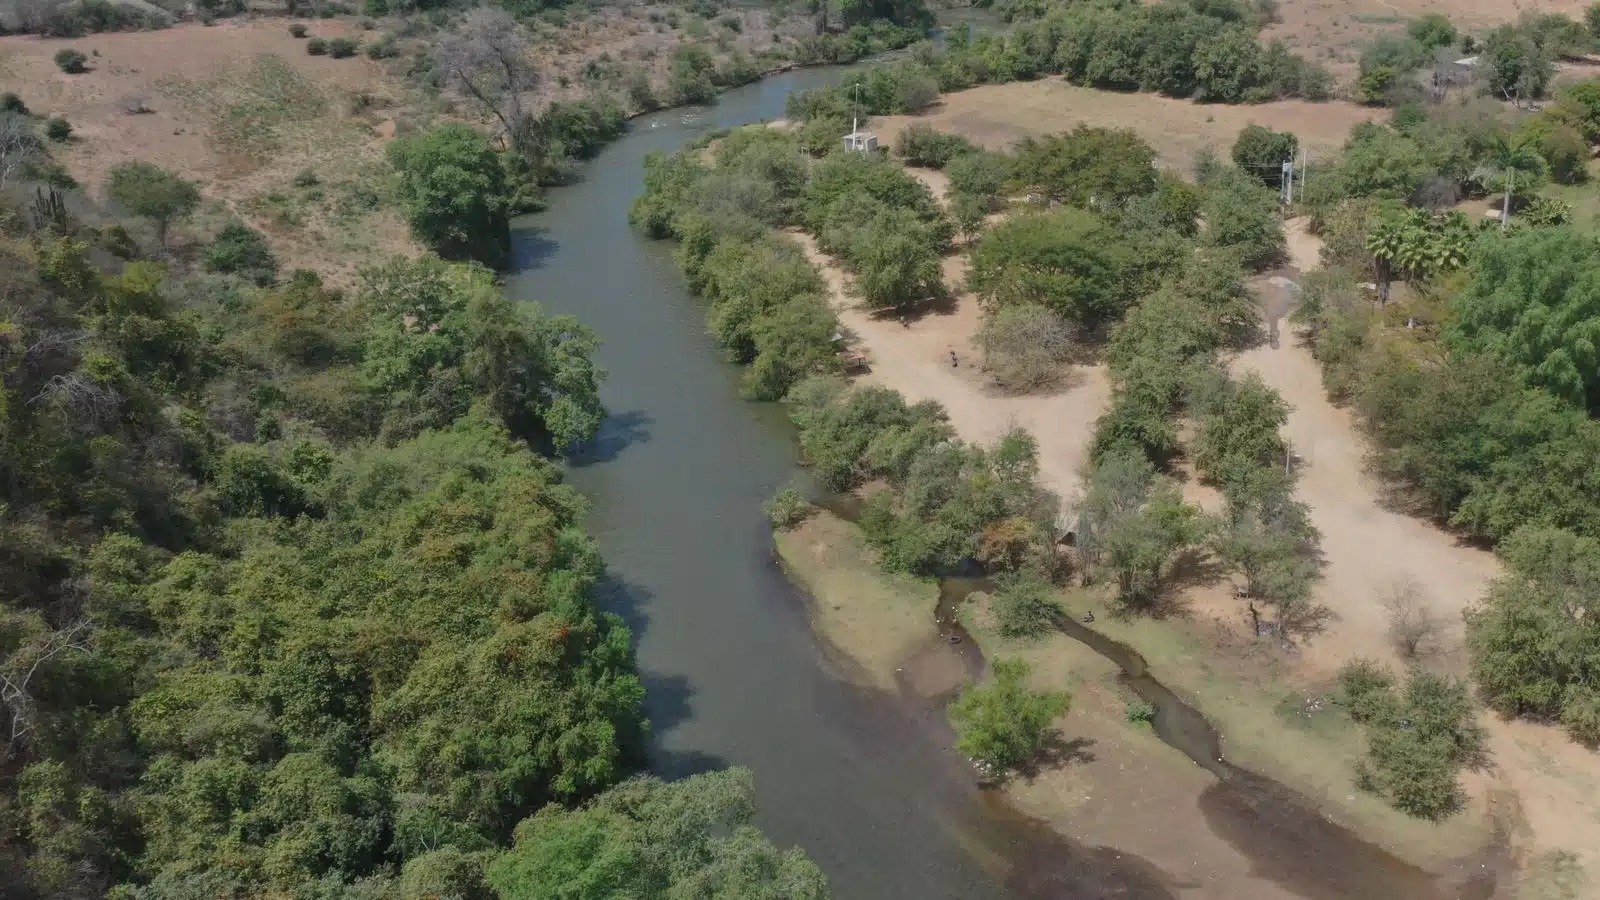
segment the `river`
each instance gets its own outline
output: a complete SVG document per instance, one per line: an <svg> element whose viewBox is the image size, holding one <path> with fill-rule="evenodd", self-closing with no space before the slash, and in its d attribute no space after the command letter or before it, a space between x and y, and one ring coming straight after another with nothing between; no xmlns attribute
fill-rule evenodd
<svg viewBox="0 0 1600 900"><path fill-rule="evenodd" d="M632 626L653 729L651 770L668 779L736 764L756 773L760 825L780 846L801 845L823 869L839 898L940 900L944 898L1167 898L1176 896L1156 867L1118 848L1082 846L1020 816L976 787L972 770L952 751L941 702L887 697L836 677L807 620L803 602L775 564L760 503L799 477L793 430L778 405L745 402L738 396L738 375L706 333L703 308L685 289L669 243L648 240L628 227L627 210L642 188L642 161L652 151L673 152L709 131L781 117L789 93L840 79L840 69L788 72L725 94L714 108L665 112L633 121L630 132L583 169L581 182L552 191L548 211L517 223L510 295L580 318L601 335L600 364L611 373L602 393L611 413L594 445L570 467L570 480L594 502L587 526L601 546L610 571L603 602ZM1159 706L1158 732L1222 779L1201 801L1209 822L1269 878L1308 898L1488 896L1493 884L1436 894L1430 877L1329 823L1289 791L1221 762L1211 727L1143 672L1143 661L1075 634L1122 665L1135 689Z"/></svg>
<svg viewBox="0 0 1600 900"><path fill-rule="evenodd" d="M781 117L790 92L838 80L839 69L788 72L730 92L708 110L673 110L633 121L630 132L586 166L578 183L552 191L548 211L521 221L515 235L511 296L577 316L602 336L599 361L610 373L602 394L612 414L593 449L571 467L570 480L594 502L587 526L602 547L611 575L605 603L633 626L654 731L652 770L668 778L733 764L756 772L760 824L779 845L799 844L822 866L840 898L938 898L1170 896L1135 858L1112 851L1081 850L1026 822L994 815L972 784L971 771L951 752L939 709L899 703L835 679L807 623L803 603L775 565L760 503L799 475L793 433L780 406L745 402L738 397L738 376L706 335L703 307L686 292L669 243L649 241L629 228L626 211L642 188L642 162L649 151L671 152L715 129Z"/></svg>

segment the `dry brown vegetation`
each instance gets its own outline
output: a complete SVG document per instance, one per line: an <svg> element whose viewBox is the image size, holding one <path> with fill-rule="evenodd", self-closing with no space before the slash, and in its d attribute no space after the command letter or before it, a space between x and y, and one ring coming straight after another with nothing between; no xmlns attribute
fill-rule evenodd
<svg viewBox="0 0 1600 900"><path fill-rule="evenodd" d="M985 86L945 96L935 108L920 116L874 117L872 128L888 144L911 121L927 124L940 131L959 134L989 149L1004 149L1023 137L1071 130L1077 123L1133 129L1156 148L1164 165L1188 172L1196 154L1208 148L1226 153L1241 129L1252 123L1296 133L1313 155L1342 144L1355 124L1385 117L1386 111L1343 102L1280 101L1248 106L1204 105L1157 95L1116 93L1075 86L1056 79Z"/></svg>
<svg viewBox="0 0 1600 900"><path fill-rule="evenodd" d="M382 154L386 139L432 115L376 62L360 57L345 59L306 55L304 42L290 37L282 20L230 21L210 27L190 23L162 31L94 35L69 41L22 36L0 38L0 74L37 114L66 117L73 125L74 141L54 152L69 172L96 199L111 167L130 161L154 162L198 183L208 203L191 227L200 232L235 214L268 234L286 265L313 268L336 277L376 253L407 252L413 247L402 222L381 198L388 185ZM51 57L68 44L91 54L90 71L74 76L61 73ZM352 23L310 22L311 34L332 38L361 34Z"/></svg>
<svg viewBox="0 0 1600 900"><path fill-rule="evenodd" d="M1378 35L1402 28L1408 20L1430 13L1444 14L1463 31L1480 32L1513 19L1523 11L1563 13L1581 20L1586 3L1575 0L1520 0L1514 4L1498 0L1302 0L1280 3L1278 21L1264 30L1263 39L1281 39L1293 50L1325 64L1341 76L1353 74L1362 46Z"/></svg>

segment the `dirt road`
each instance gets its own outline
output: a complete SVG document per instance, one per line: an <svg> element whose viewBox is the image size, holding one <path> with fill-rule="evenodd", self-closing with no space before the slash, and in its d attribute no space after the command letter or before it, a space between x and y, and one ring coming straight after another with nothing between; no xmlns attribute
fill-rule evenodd
<svg viewBox="0 0 1600 900"><path fill-rule="evenodd" d="M796 231L790 232L826 278L839 317L871 359L868 381L899 391L910 401L936 400L943 405L959 434L966 440L989 444L1014 426L1027 429L1038 442L1042 482L1064 498L1078 492L1079 473L1095 421L1109 399L1110 387L1100 366L1077 366L1058 393L1006 397L987 388L970 341L982 322L975 299L957 289L953 309L928 315L904 325L899 319L874 317L849 294L849 277L832 260L819 251L812 236ZM946 260L946 280L954 289L965 281L965 256ZM957 365L951 366L951 351L956 353Z"/></svg>

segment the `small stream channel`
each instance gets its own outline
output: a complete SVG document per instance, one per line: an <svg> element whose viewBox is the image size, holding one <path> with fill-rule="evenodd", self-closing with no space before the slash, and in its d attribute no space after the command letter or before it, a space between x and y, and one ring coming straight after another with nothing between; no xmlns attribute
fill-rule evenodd
<svg viewBox="0 0 1600 900"><path fill-rule="evenodd" d="M792 428L777 405L747 403L738 397L738 376L706 335L703 307L685 291L668 243L649 241L628 228L627 211L642 187L642 164L647 152L671 152L715 129L778 118L790 92L841 79L839 69L787 72L726 94L710 109L670 111L635 120L628 134L586 167L581 182L552 192L548 211L517 223L510 295L583 320L603 338L597 361L611 373L601 393L611 413L598 438L570 467L569 478L594 504L586 523L608 561L604 603L632 626L653 729L651 770L669 779L728 765L748 766L756 774L760 824L779 845L801 844L827 873L837 897L866 900L989 900L993 898L1176 898L1168 878L1150 863L1117 848L1083 846L1019 815L974 784L973 771L955 754L941 704L862 690L831 675L801 598L774 563L760 503L799 476ZM1211 826L1254 859L1264 874L1308 898L1442 898L1430 877L1327 822L1287 790L1219 760L1217 736L1205 720L1149 676L1139 655L1085 628L1069 633L1122 666L1129 687L1156 707L1156 733L1219 777L1202 802ZM941 615L945 646L969 675L981 671L982 657L949 608ZM949 583L951 604L978 586Z"/></svg>

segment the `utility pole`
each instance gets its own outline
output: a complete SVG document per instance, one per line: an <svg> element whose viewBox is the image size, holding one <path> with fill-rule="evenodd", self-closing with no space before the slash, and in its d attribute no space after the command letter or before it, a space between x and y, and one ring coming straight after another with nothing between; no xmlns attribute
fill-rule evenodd
<svg viewBox="0 0 1600 900"><path fill-rule="evenodd" d="M1303 202L1306 184L1306 175L1309 169L1309 149L1302 149L1302 166L1300 172L1301 181L1300 188L1300 194Z"/></svg>

